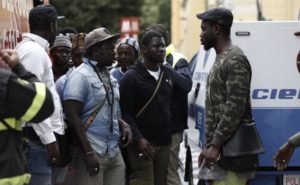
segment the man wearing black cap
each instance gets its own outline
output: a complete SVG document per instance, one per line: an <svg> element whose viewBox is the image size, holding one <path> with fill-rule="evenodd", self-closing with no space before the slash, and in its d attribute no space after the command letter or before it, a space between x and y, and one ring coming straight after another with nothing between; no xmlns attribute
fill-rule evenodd
<svg viewBox="0 0 300 185"><path fill-rule="evenodd" d="M30 183L30 185L49 185L51 181L52 170L50 166L54 167L59 165L60 159L59 151L54 132L61 135L64 134L64 125L62 112L62 108L59 97L56 91L54 81L52 69L52 64L48 54L49 45L51 46L54 42L57 31L57 14L55 8L50 5L39 5L32 9L29 14L30 33L24 33L22 42L17 45L16 49L20 57L20 60L27 70L35 74L39 80L45 83L51 92L54 100L55 110L51 117L38 124L27 123L23 130L24 130L24 136L30 139L27 156L29 164L29 171L32 176Z"/></svg>
<svg viewBox="0 0 300 185"><path fill-rule="evenodd" d="M202 31L200 35L201 43L206 51L214 47L217 55L215 62L207 78L207 87L205 104L206 112L205 132L206 138L205 148L203 148L198 160L199 166L204 166L199 173L199 178L209 180L212 185L245 185L248 179L254 177L258 161L256 156L248 157L239 157L238 159L226 158L222 155L221 149L224 144L235 132L241 123L247 123L251 122L251 110L249 94L250 94L251 68L247 58L239 47L232 44L230 36L230 31L233 20L233 16L229 9L222 8L215 8L201 14L198 14L197 17L202 20L201 27Z"/></svg>
<svg viewBox="0 0 300 185"><path fill-rule="evenodd" d="M65 86L63 96L65 109L67 116L78 142L79 149L75 157L75 161L76 175L75 179L77 184L92 185L103 185L112 184L120 185L125 184L125 165L119 148L119 144L121 135L118 122L120 118L119 95L119 88L117 80L111 76L107 67L111 65L114 59L114 43L119 36L110 34L106 28L98 28L88 33L85 38L85 44L86 53L82 64L75 69L69 76ZM131 134L129 127L123 129L123 137L128 130ZM127 145L131 140L129 136L123 144Z"/></svg>

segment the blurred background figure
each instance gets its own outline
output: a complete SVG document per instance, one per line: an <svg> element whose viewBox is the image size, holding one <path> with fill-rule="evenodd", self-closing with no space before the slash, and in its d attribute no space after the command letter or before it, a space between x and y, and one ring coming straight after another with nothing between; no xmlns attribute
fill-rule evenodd
<svg viewBox="0 0 300 185"><path fill-rule="evenodd" d="M53 45L50 49L50 55L52 62L52 68L54 77L54 81L55 81L60 77L65 74L66 74L69 69L69 65L68 65L71 58L71 50L72 44L70 41L69 37L61 35L59 35L58 37L57 35Z"/></svg>
<svg viewBox="0 0 300 185"><path fill-rule="evenodd" d="M60 35L61 34L65 36L70 37L68 38L72 41L75 34L77 34L77 30L75 28L71 27L65 27L60 31Z"/></svg>
<svg viewBox="0 0 300 185"><path fill-rule="evenodd" d="M72 41L72 48L71 52L73 67L69 68L69 70L66 74L62 76L58 79L57 80L55 84L56 85L56 89L61 99L62 102L63 100L63 94L65 83L68 77L74 69L80 65L81 65L82 61L82 59L85 53L84 42L86 34L87 33L79 33L75 35L73 40Z"/></svg>
<svg viewBox="0 0 300 185"><path fill-rule="evenodd" d="M134 64L137 60L139 55L139 45L137 40L131 37L126 37L122 39L121 39L118 45L117 44L116 54L116 58L118 63L116 68L112 69L111 72L112 76L117 79L118 82L121 82L120 81L130 65Z"/></svg>
<svg viewBox="0 0 300 185"><path fill-rule="evenodd" d="M72 40L72 51L71 49L72 62L75 67L77 67L82 63L82 59L84 55L85 51L84 45L84 41L85 39L86 33L77 33L79 34L75 34Z"/></svg>

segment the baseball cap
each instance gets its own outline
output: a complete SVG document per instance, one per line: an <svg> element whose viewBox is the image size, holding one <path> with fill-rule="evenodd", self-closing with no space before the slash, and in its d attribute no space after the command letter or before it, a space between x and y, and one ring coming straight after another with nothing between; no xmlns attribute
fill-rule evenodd
<svg viewBox="0 0 300 185"><path fill-rule="evenodd" d="M57 47L66 47L71 49L72 45L72 44L68 36L59 35L57 36L56 37L54 43L51 48L51 50Z"/></svg>
<svg viewBox="0 0 300 185"><path fill-rule="evenodd" d="M114 35L111 34L108 30L108 29L102 27L93 30L86 35L85 40L85 48L86 50L97 43L99 43L105 41L109 39L118 39L120 36L116 34Z"/></svg>
<svg viewBox="0 0 300 185"><path fill-rule="evenodd" d="M57 13L55 7L51 5L39 5L30 10L29 17L29 24L42 24L54 22L58 19Z"/></svg>
<svg viewBox="0 0 300 185"><path fill-rule="evenodd" d="M206 20L212 21L220 25L227 26L231 26L233 21L233 16L232 12L228 9L224 8L213 8L203 13L197 14L197 17L200 19L205 21Z"/></svg>
<svg viewBox="0 0 300 185"><path fill-rule="evenodd" d="M118 44L117 48L119 48L119 46L123 44L127 44L134 48L138 54L140 47L139 49L139 45L137 41L137 40L131 37L125 37L123 38L122 38Z"/></svg>

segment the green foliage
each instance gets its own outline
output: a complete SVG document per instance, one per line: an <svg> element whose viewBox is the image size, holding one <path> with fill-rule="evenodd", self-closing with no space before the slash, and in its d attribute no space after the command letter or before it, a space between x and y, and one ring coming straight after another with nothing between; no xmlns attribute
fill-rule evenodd
<svg viewBox="0 0 300 185"><path fill-rule="evenodd" d="M108 28L111 32L116 33L120 32L120 18L124 16L135 16L140 18L141 27L141 31L152 24L159 23L166 24L168 28L170 25L170 0L51 0L50 3L56 7L57 11L60 16L65 16L65 19L59 20L58 24L60 29L67 27L73 27L79 32L88 32L95 28L102 26Z"/></svg>
<svg viewBox="0 0 300 185"><path fill-rule="evenodd" d="M171 1L169 0L144 0L144 3L142 7L141 24L141 30L144 30L149 26L153 24L158 23L163 24L167 26L167 28L170 28L171 9L170 7Z"/></svg>

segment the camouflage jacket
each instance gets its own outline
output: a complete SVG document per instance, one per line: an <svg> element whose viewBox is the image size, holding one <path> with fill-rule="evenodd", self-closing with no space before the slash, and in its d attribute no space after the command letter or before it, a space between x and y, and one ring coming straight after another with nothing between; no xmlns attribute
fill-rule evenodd
<svg viewBox="0 0 300 185"><path fill-rule="evenodd" d="M251 75L251 67L246 56L244 54L242 50L237 46L232 46L220 54L217 55L215 62L209 74L207 82L205 108L206 106L206 123L205 127L206 141L206 146L213 145L220 149L226 141L231 137L238 127L240 123L250 121L251 117L251 108L249 99Z"/></svg>

